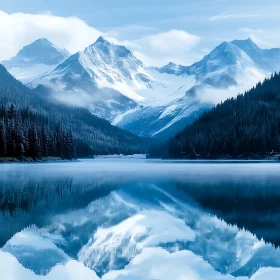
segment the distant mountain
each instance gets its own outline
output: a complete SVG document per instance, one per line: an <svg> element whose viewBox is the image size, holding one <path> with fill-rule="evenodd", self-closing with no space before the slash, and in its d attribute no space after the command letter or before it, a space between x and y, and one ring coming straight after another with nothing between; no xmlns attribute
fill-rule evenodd
<svg viewBox="0 0 280 280"><path fill-rule="evenodd" d="M255 76L264 75L280 70L280 49L274 49L266 50L260 49L250 38L246 40L235 40L231 42L223 42L200 61L190 66L183 66L172 63L158 69L162 73L166 73L180 76L195 75L198 82L217 88L226 88L229 86L238 86L241 75L245 74L250 71L255 72Z"/></svg>
<svg viewBox="0 0 280 280"><path fill-rule="evenodd" d="M16 56L8 60L1 62L10 72L13 75L18 79L26 83L43 74L52 71L55 67L66 59L70 54L65 50L60 49L55 46L49 41L44 38L43 39L39 39L29 45L26 46L21 49Z"/></svg>
<svg viewBox="0 0 280 280"><path fill-rule="evenodd" d="M54 127L62 124L65 130L72 130L73 136L78 143L83 142L90 146L92 154L100 154L104 155L111 154L129 154L145 152L146 141L130 133L112 125L107 121L91 114L88 109L84 108L68 106L57 102L51 98L49 90L42 86L32 89L27 87L10 75L6 69L0 63L0 105L9 106L13 103L17 109L22 110L26 108L36 113L39 118L45 120ZM86 149L77 151L77 154L85 156L90 152ZM79 145L79 149L83 149L84 145Z"/></svg>
<svg viewBox="0 0 280 280"><path fill-rule="evenodd" d="M55 68L52 72L41 76L33 81L28 85L35 87L42 84L52 90L52 96L59 101L89 108L92 113L109 121L113 124L140 136L147 137L169 138L189 123L196 119L204 110L208 110L216 103L229 97L233 94L244 91L271 74L272 72L280 70L280 65L279 61L280 49L264 50L260 49L251 39L228 42L223 42L201 60L190 66L177 65L172 62L161 68L147 67L126 48L109 42L101 36L96 42L84 50L73 55Z"/></svg>
<svg viewBox="0 0 280 280"><path fill-rule="evenodd" d="M142 83L141 76L144 80L144 75L137 74L143 69L142 63L138 60L124 47L114 45L100 37L94 44L88 47L82 52L77 53L71 56L65 61L54 69L51 73L34 80L31 85L35 86L42 84L53 89L56 93L55 97L63 101L67 99L69 103L74 104L89 106L93 112L100 117L104 117L111 121L113 120L116 114L125 112L136 107L138 104L131 99L133 97L138 100L142 99L128 87L124 89L125 94L121 94L118 90L128 84L132 86Z"/></svg>
<svg viewBox="0 0 280 280"><path fill-rule="evenodd" d="M264 158L280 152L280 139L279 135L280 127L280 74L275 74L269 79L265 79L263 83L258 83L256 87L234 99L230 99L218 105L208 112L203 114L199 119L179 133L170 141L164 145L154 146L150 152L150 156L166 156L174 158L251 158Z"/></svg>
<svg viewBox="0 0 280 280"><path fill-rule="evenodd" d="M110 43L101 36L96 42L88 47L82 52L74 54L61 64L50 74L43 77L42 81L51 81L53 83L59 83L64 86L71 89L77 88L86 91L93 91L94 88L101 87L110 87L111 85L115 85L117 89L123 85L127 84L133 86L138 86L142 84L149 84L149 78L145 76L142 62L135 58L129 50L122 46L118 46ZM129 92L127 94L129 98L133 98L141 100L141 97Z"/></svg>
<svg viewBox="0 0 280 280"><path fill-rule="evenodd" d="M266 70L270 72L274 72L276 68L277 69L280 69L280 48L266 49L260 49L250 38L247 40L236 40L232 41L232 44L236 45L239 49L243 50L252 60L253 62L261 68Z"/></svg>
<svg viewBox="0 0 280 280"><path fill-rule="evenodd" d="M258 56L259 48L257 49L255 44L249 39L244 41L240 40L239 44L235 43L238 41L228 42L223 42L200 61L190 66L182 66L171 63L159 69L160 73L166 73L181 76L195 75L197 81L197 85L205 85L212 86L216 88L226 88L230 86L238 86L241 75L248 70L253 69L260 75L264 74L263 72L274 72L278 66L280 71L280 65L275 64L274 66L269 69L265 69L254 61L253 57ZM247 52L238 46L238 45L248 45ZM280 55L280 48L279 53Z"/></svg>

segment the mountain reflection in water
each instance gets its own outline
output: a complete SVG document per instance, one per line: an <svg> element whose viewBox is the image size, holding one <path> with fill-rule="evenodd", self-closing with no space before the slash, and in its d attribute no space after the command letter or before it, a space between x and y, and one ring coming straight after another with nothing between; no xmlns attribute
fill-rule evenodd
<svg viewBox="0 0 280 280"><path fill-rule="evenodd" d="M154 248L160 248L170 253L189 251L202 258L218 272L224 275L230 274L237 277L243 276L252 277L260 267L280 267L280 250L275 248L280 245L279 216L280 212L279 165L275 163L231 163L227 162L207 163L137 160L99 160L76 163L43 164L20 164L0 165L0 244L3 251L14 255L21 265L39 275L46 275L58 264L65 264L71 259L77 260L97 273L97 277L104 277L113 270L121 270L130 265L137 256Z"/></svg>

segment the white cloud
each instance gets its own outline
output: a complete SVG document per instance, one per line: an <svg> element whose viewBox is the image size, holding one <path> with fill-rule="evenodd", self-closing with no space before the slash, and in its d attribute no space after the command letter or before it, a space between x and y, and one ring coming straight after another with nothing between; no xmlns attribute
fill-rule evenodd
<svg viewBox="0 0 280 280"><path fill-rule="evenodd" d="M197 96L201 102L209 103L214 105L226 100L227 98L235 97L239 94L243 94L247 90L251 89L254 86L260 81L264 80L266 76L269 76L269 73L262 72L255 68L251 67L247 67L244 71L237 75L236 79L238 82L238 86L232 86L228 88L224 89L217 89L210 86L207 86L201 90L199 92Z"/></svg>
<svg viewBox="0 0 280 280"><path fill-rule="evenodd" d="M137 40L132 41L131 49L139 59L143 60L144 63L149 66L153 65L157 66L161 66L171 61L180 64L189 64L194 62L192 58L196 55L191 54L192 49L200 42L200 38L198 36L194 35L182 30L169 30L171 31L164 32L154 35L147 36Z"/></svg>
<svg viewBox="0 0 280 280"><path fill-rule="evenodd" d="M246 28L240 28L238 31L242 34L243 38L245 33L245 37L249 37L259 46L263 48L270 48L279 47L280 43L280 31L276 29L274 30L260 29Z"/></svg>
<svg viewBox="0 0 280 280"><path fill-rule="evenodd" d="M258 17L261 14L254 14L238 13L234 13L224 12L218 15L210 17L210 21L228 20L243 19Z"/></svg>
<svg viewBox="0 0 280 280"><path fill-rule="evenodd" d="M172 30L167 32L148 37L151 47L154 49L160 52L164 53L167 51L175 52L179 50L187 51L194 47L199 41L199 37L188 33L182 30Z"/></svg>
<svg viewBox="0 0 280 280"><path fill-rule="evenodd" d="M155 34L154 33L154 29L148 27L134 26L130 26L122 29L117 29L117 32L112 31L108 31L105 37L110 41L116 44L123 45L131 50L137 58L144 62L145 66L161 66L165 65L171 61L178 64L184 65L188 65L202 58L200 54L191 52L200 41L200 37L189 33L183 30L175 30L175 29ZM129 31L131 35L133 32L133 28L135 28L135 33L142 32L148 33L149 29L153 34L146 34L139 39L123 40L125 34Z"/></svg>
<svg viewBox="0 0 280 280"><path fill-rule="evenodd" d="M38 38L47 38L58 47L67 49L69 52L73 53L83 49L94 42L101 34L101 32L94 28L88 25L83 21L75 17L66 17L66 18L55 16L48 12L43 14L28 14L20 13L8 14L0 10L0 60L7 59L14 55L24 46L31 43Z"/></svg>
<svg viewBox="0 0 280 280"><path fill-rule="evenodd" d="M124 25L126 26L118 27L114 27L108 28L105 30L104 31L107 35L112 37L116 37L120 40L130 40L145 36L152 33L157 33L158 31L158 29L154 27L149 26L137 25Z"/></svg>
<svg viewBox="0 0 280 280"><path fill-rule="evenodd" d="M66 48L71 54L84 49L84 48L93 43L101 34L114 43L124 45L130 49L140 59L148 66L161 66L171 61L181 64L189 64L193 62L197 54L191 54L192 49L199 43L200 39L199 37L182 30L170 30L165 32L157 33L156 28L135 25L131 25L121 28L115 28L102 32L88 25L82 20L76 17L62 17L56 16L47 11L41 14L32 14L16 13L10 14L0 11L0 34L1 38L0 45L0 60L8 59L13 56L23 47L39 38L46 38L60 48Z"/></svg>

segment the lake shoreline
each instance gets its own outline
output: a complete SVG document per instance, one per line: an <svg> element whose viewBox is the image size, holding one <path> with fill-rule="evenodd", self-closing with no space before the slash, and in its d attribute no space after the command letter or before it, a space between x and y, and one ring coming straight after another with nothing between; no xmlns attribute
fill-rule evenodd
<svg viewBox="0 0 280 280"><path fill-rule="evenodd" d="M192 161L240 161L262 161L275 162L280 161L280 155L278 152L277 154L271 155L261 155L255 154L251 155L234 157L230 156L223 156L215 158L207 157L198 157L200 156L193 157L189 157L171 158L166 157L166 158L147 157L147 159L154 159L169 160L173 160Z"/></svg>
<svg viewBox="0 0 280 280"><path fill-rule="evenodd" d="M48 163L67 162L79 162L79 160L77 159L70 160L57 157L45 157L36 159L30 158L16 159L18 158L7 157L1 158L0 156L0 164L4 164L11 163L11 164L18 163Z"/></svg>
<svg viewBox="0 0 280 280"><path fill-rule="evenodd" d="M104 159L146 159L146 154L139 154L125 155L121 154L119 155L116 154L112 155L96 155L91 157L79 158L70 160L68 159L63 159L59 157L44 157L36 159L31 158L27 157L20 159L9 157L0 157L0 164L3 163L45 163L66 162L80 162L80 160Z"/></svg>
<svg viewBox="0 0 280 280"><path fill-rule="evenodd" d="M131 155L111 155L97 156L85 158L71 159L73 160L58 158L60 157L44 157L36 159L30 158L26 158L20 159L9 157L0 158L0 165L10 163L8 164L23 163L55 163L76 162L80 162L83 160L90 160L94 159L109 160L111 159L116 160L126 159L131 160L157 160L166 161L189 162L213 162L211 163L220 162L249 162L247 163L256 162L262 162L275 163L280 162L280 154L276 154L272 156L260 157L240 157L236 158L232 157L207 158L202 158L198 157L194 158L193 157L179 158L164 158L148 157L144 157L144 155L139 156Z"/></svg>

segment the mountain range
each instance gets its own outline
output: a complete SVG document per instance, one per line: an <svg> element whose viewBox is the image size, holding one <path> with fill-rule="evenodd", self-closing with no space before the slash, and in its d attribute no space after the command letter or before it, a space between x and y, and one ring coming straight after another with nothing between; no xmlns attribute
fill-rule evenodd
<svg viewBox="0 0 280 280"><path fill-rule="evenodd" d="M171 62L166 66L159 68L146 66L125 47L112 43L100 36L96 42L89 46L85 50L69 56L66 52L57 48L46 39L40 39L25 47L13 59L2 62L11 73L31 87L43 85L51 90L53 98L67 104L88 108L92 114L105 119L117 126L142 137L148 137L169 138L199 117L202 112L211 108L215 104L251 87L272 73L280 70L280 49L262 50L251 39L228 42L223 42L201 60L189 66L178 65ZM53 66L52 70L42 74L38 72L32 77L30 69L35 69L39 65ZM29 78L21 79L22 75Z"/></svg>

